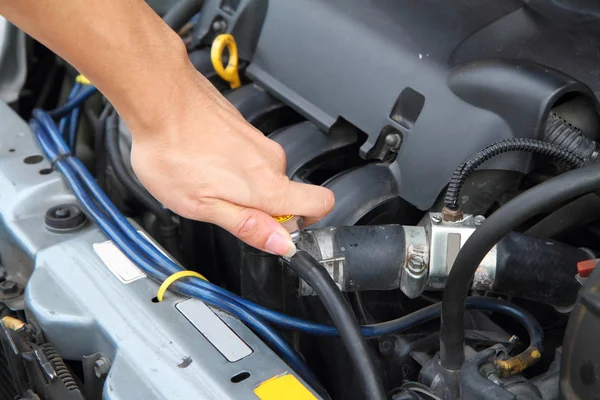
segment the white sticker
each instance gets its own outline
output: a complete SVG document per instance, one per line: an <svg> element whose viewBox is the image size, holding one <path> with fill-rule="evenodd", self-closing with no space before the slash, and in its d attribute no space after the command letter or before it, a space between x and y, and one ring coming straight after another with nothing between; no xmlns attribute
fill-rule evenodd
<svg viewBox="0 0 600 400"><path fill-rule="evenodd" d="M146 277L145 273L134 264L112 241L108 240L108 241L93 244L93 248L94 250L104 263L120 281L126 284L142 278ZM172 260L172 258L161 249L142 231L138 231L139 234L164 255L168 257Z"/></svg>
<svg viewBox="0 0 600 400"><path fill-rule="evenodd" d="M112 241L108 241L100 243L94 243L93 248L94 250L104 263L119 280L126 284L145 277L146 275L132 262L126 256Z"/></svg>
<svg viewBox="0 0 600 400"><path fill-rule="evenodd" d="M189 299L177 304L176 307L200 332L229 362L236 362L252 354L253 350L224 322L203 302L195 299Z"/></svg>

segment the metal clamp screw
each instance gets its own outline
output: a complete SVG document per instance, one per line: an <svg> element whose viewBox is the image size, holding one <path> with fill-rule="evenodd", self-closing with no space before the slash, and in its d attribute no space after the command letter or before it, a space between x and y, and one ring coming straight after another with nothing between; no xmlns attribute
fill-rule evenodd
<svg viewBox="0 0 600 400"><path fill-rule="evenodd" d="M100 378L107 374L110 369L111 364L109 359L105 357L102 357L97 360L94 363L93 369L95 374L97 378Z"/></svg>

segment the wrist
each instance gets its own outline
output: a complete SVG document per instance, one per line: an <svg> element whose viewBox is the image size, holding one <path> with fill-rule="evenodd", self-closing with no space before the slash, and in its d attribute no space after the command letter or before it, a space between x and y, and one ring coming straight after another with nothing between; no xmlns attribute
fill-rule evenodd
<svg viewBox="0 0 600 400"><path fill-rule="evenodd" d="M131 130L134 136L140 136L159 131L164 127L173 116L173 110L180 109L190 85L190 79L196 72L188 57L186 49L182 41L179 38L160 54L155 54L148 62L148 66L138 73L136 71L119 90L118 94L113 98L107 96Z"/></svg>

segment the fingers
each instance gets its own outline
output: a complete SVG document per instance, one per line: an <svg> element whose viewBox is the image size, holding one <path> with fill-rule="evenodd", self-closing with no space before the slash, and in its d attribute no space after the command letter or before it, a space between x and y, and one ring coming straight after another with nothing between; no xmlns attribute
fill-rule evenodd
<svg viewBox="0 0 600 400"><path fill-rule="evenodd" d="M212 200L208 212L204 215L197 218L215 224L225 229L246 243L258 249L274 254L289 257L293 256L296 252L296 248L287 230L278 223L269 215L261 211L255 209L242 207L220 200Z"/></svg>
<svg viewBox="0 0 600 400"><path fill-rule="evenodd" d="M333 208L335 204L335 199L332 191L324 187L296 182L288 180L283 188L276 192L276 197L264 205L265 212L273 215L292 214L302 216L314 220L319 220L328 214Z"/></svg>

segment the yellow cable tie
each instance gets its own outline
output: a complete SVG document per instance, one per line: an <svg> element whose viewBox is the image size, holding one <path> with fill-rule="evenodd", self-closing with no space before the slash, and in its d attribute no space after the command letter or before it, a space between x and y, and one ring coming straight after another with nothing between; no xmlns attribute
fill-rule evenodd
<svg viewBox="0 0 600 400"><path fill-rule="evenodd" d="M160 286L157 293L157 298L160 303L163 299L164 295L168 288L176 281L182 278L189 277L196 277L208 282L208 281L203 275L199 273L194 271L184 270L185 271L180 271L173 274L166 279Z"/></svg>
<svg viewBox="0 0 600 400"><path fill-rule="evenodd" d="M219 76L224 80L229 83L231 88L234 89L240 87L241 83L238 70L239 59L237 45L234 37L230 34L219 34L214 40L211 47L211 60L213 67ZM229 53L229 59L226 67L223 66L223 61L222 59L225 48L227 48Z"/></svg>
<svg viewBox="0 0 600 400"><path fill-rule="evenodd" d="M92 85L91 81L84 76L85 75L80 74L76 77L75 81L80 84L87 85Z"/></svg>

